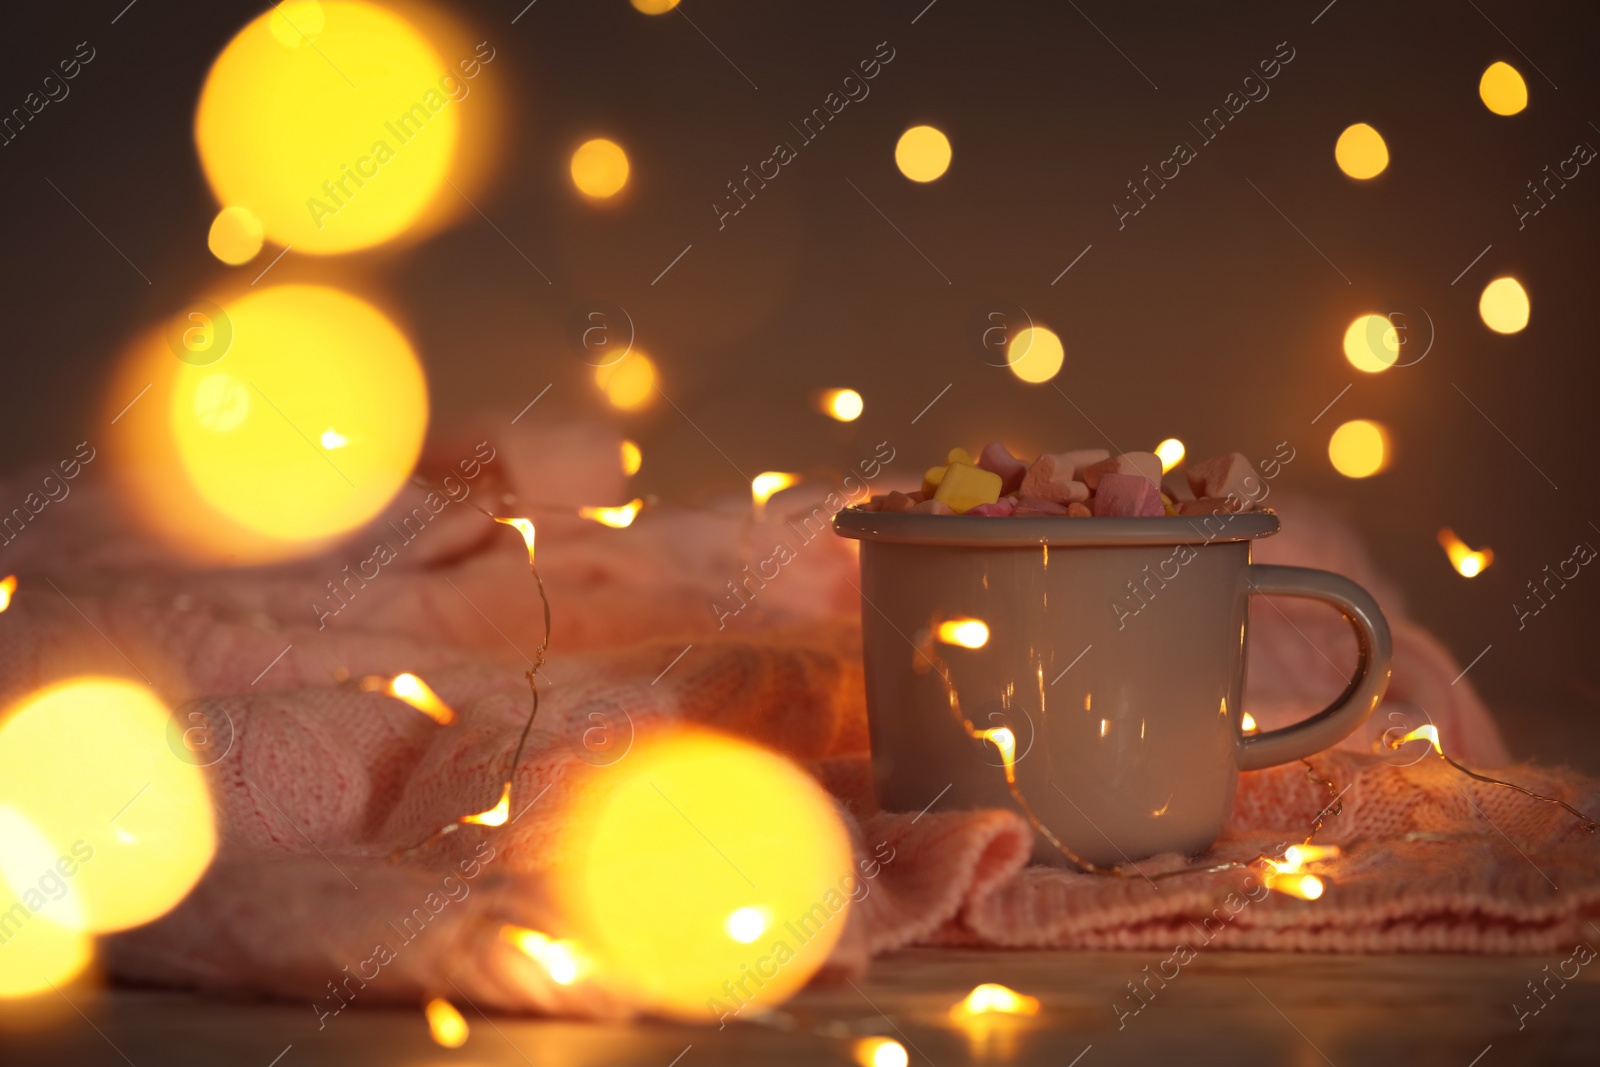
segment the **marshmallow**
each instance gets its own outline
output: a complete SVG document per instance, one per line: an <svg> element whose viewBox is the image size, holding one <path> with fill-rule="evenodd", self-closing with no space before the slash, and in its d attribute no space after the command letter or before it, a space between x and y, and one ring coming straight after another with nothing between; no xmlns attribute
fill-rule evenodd
<svg viewBox="0 0 1600 1067"><path fill-rule="evenodd" d="M1227 497L1231 494L1245 504L1254 502L1256 495L1261 492L1262 483L1250 461L1244 454L1235 452L1205 460L1187 468L1187 479L1196 497ZM1256 487L1255 494L1247 490L1249 484Z"/></svg>
<svg viewBox="0 0 1600 1067"><path fill-rule="evenodd" d="M1195 500L1178 503L1178 515L1202 515L1231 512L1241 510L1243 505L1242 498L1204 497Z"/></svg>
<svg viewBox="0 0 1600 1067"><path fill-rule="evenodd" d="M978 504L993 504L999 499L1002 484L1000 475L968 463L953 461L948 465L934 495L934 499L946 505L958 514L963 514Z"/></svg>
<svg viewBox="0 0 1600 1067"><path fill-rule="evenodd" d="M1073 479L1073 467L1066 460L1063 454L1047 454L1037 458L1028 468L1018 490L1020 496L1036 498L1056 502L1064 505L1074 501L1084 501L1088 499L1090 489L1084 483Z"/></svg>
<svg viewBox="0 0 1600 1067"><path fill-rule="evenodd" d="M1161 481L1161 487L1167 495L1175 502L1179 503L1196 499L1197 495L1190 484L1185 472L1181 470L1175 470L1164 475Z"/></svg>
<svg viewBox="0 0 1600 1067"><path fill-rule="evenodd" d="M1074 477L1080 479L1081 472L1087 467L1111 457L1109 451L1105 449L1082 449L1057 454L1058 459L1069 465L1074 472Z"/></svg>
<svg viewBox="0 0 1600 1067"><path fill-rule="evenodd" d="M1030 464L1023 463L998 440L985 443L976 461L964 448L950 449L943 464L927 469L920 491L873 497L862 508L873 511L1032 517L1149 517L1238 512L1255 508L1266 499L1265 481L1241 452L1213 458L1170 472L1162 472L1162 460L1153 452L1129 452L1112 456L1105 448L1042 454Z"/></svg>
<svg viewBox="0 0 1600 1067"><path fill-rule="evenodd" d="M1069 514L1069 507L1047 499L1025 496L1019 496L1016 501L1014 515L1025 517L1062 517Z"/></svg>
<svg viewBox="0 0 1600 1067"><path fill-rule="evenodd" d="M1107 472L1101 475L1093 501L1093 514L1098 517L1115 516L1162 516L1165 512L1156 482L1138 473Z"/></svg>
<svg viewBox="0 0 1600 1067"><path fill-rule="evenodd" d="M1002 493L1012 493L1017 491L1028 469L1028 465L1011 455L1004 445L997 441L991 441L983 447L977 465L1000 476L1002 480Z"/></svg>
<svg viewBox="0 0 1600 1067"><path fill-rule="evenodd" d="M1098 491L1100 482L1107 474L1114 474L1142 476L1150 482L1153 488L1159 486L1162 475L1162 461L1152 452L1129 452L1095 462L1077 473L1078 479L1084 482L1091 490Z"/></svg>

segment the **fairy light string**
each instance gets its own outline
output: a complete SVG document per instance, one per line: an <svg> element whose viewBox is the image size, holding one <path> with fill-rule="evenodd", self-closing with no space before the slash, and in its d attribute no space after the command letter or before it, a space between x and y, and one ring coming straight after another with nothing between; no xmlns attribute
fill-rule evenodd
<svg viewBox="0 0 1600 1067"><path fill-rule="evenodd" d="M540 696L537 677L546 660L552 633L552 613L546 588L536 566L535 557L536 528L531 520L526 518L508 518L499 516L473 502L472 507L496 523L512 527L522 536L528 553L529 571L534 580L542 607L543 633L539 644L534 652L531 666L524 673L529 685L531 702L530 710L512 754L504 781L504 794L509 803L514 787L515 774L539 709Z"/></svg>
<svg viewBox="0 0 1600 1067"><path fill-rule="evenodd" d="M543 636L534 654L534 661L528 670L524 672L530 688L531 708L512 755L505 782L505 795L510 800L516 769L519 764L539 708L539 694L537 676L546 659L552 630L552 621L550 604L543 581L537 570L534 557L534 527L529 519L509 520L483 512L496 522L514 526L524 538L529 555L529 570L535 582L542 606L543 622Z"/></svg>
<svg viewBox="0 0 1600 1067"><path fill-rule="evenodd" d="M539 676L547 658L552 632L552 613L547 591L535 562L536 527L530 518L502 517L474 502L468 501L468 505L495 523L515 528L521 536L528 552L529 571L535 583L542 609L543 631L541 639L524 674L529 686L530 710L521 730L502 779L503 786L498 803L486 811L469 814L440 829L418 844L398 849L389 857L394 860L423 848L454 832L462 825L502 826L510 821L516 772L538 713L540 704ZM414 476L411 480L414 485L432 492L442 492L422 478Z"/></svg>
<svg viewBox="0 0 1600 1067"><path fill-rule="evenodd" d="M924 641L914 649L941 681L951 713L969 737L992 744L1000 751L1008 793L1031 827L1082 873L1119 878L1131 877L1122 867L1102 867L1079 856L1042 821L1018 786L1015 773L1015 736L1007 726L980 730L962 710L960 696L945 659L937 652L936 641L973 649L987 645L988 629L979 619L933 619L926 631ZM1342 794L1335 782L1319 773L1309 759L1301 759L1307 778L1325 788L1329 800L1318 812L1302 842L1286 847L1278 860L1263 853L1250 860L1234 860L1205 866L1187 867L1142 876L1153 882L1175 877L1259 868L1268 887L1307 900L1319 899L1325 887L1322 878L1305 870L1307 866L1338 857L1342 851L1336 846L1317 846L1313 842L1328 818L1343 813ZM1428 724L1386 744L1392 750L1413 739L1427 739L1437 754L1454 769L1475 780L1513 790L1536 800L1558 806L1577 818L1587 834L1600 829L1595 820L1563 800L1470 769L1443 752L1436 726Z"/></svg>
<svg viewBox="0 0 1600 1067"><path fill-rule="evenodd" d="M972 649L987 644L988 629L980 620L934 620L917 652L940 679L952 715L969 737L995 746L1002 757L1006 791L1032 828L1080 872L1101 877L1130 878L1136 874L1151 882L1186 875L1260 869L1263 882L1270 888L1308 900L1320 899L1324 888L1322 879L1304 868L1341 855L1339 847L1312 844L1328 818L1342 813L1341 792L1335 782L1319 773L1309 759L1301 759L1307 778L1325 788L1329 801L1317 812L1302 843L1286 847L1280 860L1262 853L1253 858L1149 874L1098 865L1077 854L1040 818L1018 784L1015 770L1017 737L1008 726L980 729L963 711L960 696L948 663L937 651L937 640ZM397 851L391 859L426 846L466 825L502 826L509 821L515 778L541 704L538 678L547 659L553 629L550 601L535 559L536 529L531 519L500 516L472 501L471 506L492 522L517 528L527 548L531 575L540 599L544 630L525 675L529 686L530 709L507 764L499 803L488 811L465 816L435 833L421 844ZM1392 750L1415 739L1427 739L1437 754L1454 769L1478 781L1514 790L1533 799L1558 806L1578 818L1587 833L1597 832L1597 823L1567 802L1470 769L1444 753L1435 727L1428 725L1387 743ZM562 509L610 525L626 525L639 510L639 501L622 509ZM542 953L528 953L560 985L576 979L577 972L544 959ZM757 1020L784 1030L795 1026L796 1020L776 1012L774 1018ZM412 482L432 492L437 489L418 477ZM507 940L527 953L527 947L507 936ZM529 935L549 941L546 936L530 930Z"/></svg>
<svg viewBox="0 0 1600 1067"><path fill-rule="evenodd" d="M1007 726L980 730L962 710L959 693L946 662L936 651L934 635L943 634L940 638L965 647L981 647L987 640L986 628L982 641L951 640L964 632L972 633L974 620L944 620L928 627L929 637L916 650L941 680L952 715L970 737L993 744L1001 752L1005 780L1009 794L1032 828L1081 872L1105 877L1128 878L1134 876L1121 867L1107 867L1096 864L1079 855L1061 840L1038 815L1021 790L1015 776L1015 736ZM1250 861L1233 861L1205 867L1191 867L1149 875L1139 872L1135 873L1152 881L1183 875L1210 873L1249 868L1262 863L1274 863L1269 857L1262 855ZM1309 844L1328 813L1337 813L1337 798L1333 782L1313 775L1314 780L1323 782L1336 799L1319 814L1304 843ZM1307 762L1308 774L1312 766Z"/></svg>
<svg viewBox="0 0 1600 1067"><path fill-rule="evenodd" d="M1537 792L1515 783L1471 770L1444 752L1438 730L1432 723L1415 728L1398 739L1386 741L1387 746L1392 750L1397 750L1400 746L1413 740L1425 739L1442 760L1461 773L1475 780L1515 791L1536 800L1560 807L1578 819L1586 833L1593 834L1600 826L1596 821L1570 804L1558 798Z"/></svg>
<svg viewBox="0 0 1600 1067"><path fill-rule="evenodd" d="M1004 775L1009 795L1033 828L1082 872L1114 877L1129 877L1121 868L1099 866L1078 855L1056 836L1036 813L1016 782L1015 769L1015 736L1009 728L1002 727L980 730L962 710L958 690L951 676L948 665L935 647L935 636L942 632L952 636L960 631L951 629L951 624L971 630L970 623L977 620L948 620L928 626L928 637L915 649L941 680L952 715L970 737L993 744L998 748L1004 761ZM966 641L957 642L966 647L980 647L987 642L987 631L985 627L982 640L970 645Z"/></svg>
<svg viewBox="0 0 1600 1067"><path fill-rule="evenodd" d="M1318 773L1309 759L1301 759L1307 778L1323 786L1329 795L1329 801L1317 813L1307 834L1299 845L1286 847L1283 860L1275 860L1263 853L1250 860L1239 860L1203 867L1182 868L1150 875L1153 881L1189 874L1208 873L1263 867L1269 872L1266 880L1270 889L1272 880L1279 874L1299 874L1303 863L1338 856L1339 850L1335 847L1326 849L1313 845L1313 840L1328 817L1342 814L1342 795L1334 782Z"/></svg>

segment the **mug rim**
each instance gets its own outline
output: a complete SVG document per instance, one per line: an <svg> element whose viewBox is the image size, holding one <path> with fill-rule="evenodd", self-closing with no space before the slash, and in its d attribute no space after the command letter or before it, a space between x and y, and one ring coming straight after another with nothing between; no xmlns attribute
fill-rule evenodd
<svg viewBox="0 0 1600 1067"><path fill-rule="evenodd" d="M983 547L1092 546L1191 544L1247 541L1278 533L1281 522L1271 509L1161 517L1012 517L870 512L851 505L835 514L833 524L835 535L860 540L894 543Z"/></svg>

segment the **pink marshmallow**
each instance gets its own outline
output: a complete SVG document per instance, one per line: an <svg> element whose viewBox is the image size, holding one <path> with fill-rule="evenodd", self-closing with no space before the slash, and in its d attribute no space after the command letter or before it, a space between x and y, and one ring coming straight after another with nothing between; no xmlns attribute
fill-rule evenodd
<svg viewBox="0 0 1600 1067"><path fill-rule="evenodd" d="M1175 470L1165 475L1161 481L1161 487L1171 499L1178 503L1195 500L1197 495L1189 483L1185 473L1180 470Z"/></svg>
<svg viewBox="0 0 1600 1067"><path fill-rule="evenodd" d="M1046 500L1064 505L1071 502L1087 500L1089 493L1088 486L1073 478L1073 467L1065 458L1064 454L1047 454L1037 458L1028 468L1018 491L1020 496Z"/></svg>
<svg viewBox="0 0 1600 1067"><path fill-rule="evenodd" d="M1020 517L1061 517L1069 514L1069 507L1046 499L1025 496L1021 496L1017 499L1013 515Z"/></svg>
<svg viewBox="0 0 1600 1067"><path fill-rule="evenodd" d="M901 513L909 511L919 501L906 494L898 491L893 491L886 496L874 498L879 504L878 511L893 513Z"/></svg>
<svg viewBox="0 0 1600 1067"><path fill-rule="evenodd" d="M944 515L954 515L955 511L942 501L929 499L914 504L908 509L909 513Z"/></svg>
<svg viewBox="0 0 1600 1067"><path fill-rule="evenodd" d="M997 517L1007 517L1012 515L1015 509L1015 504L1010 498L1002 497L997 502L980 504L968 509L965 514L970 515Z"/></svg>
<svg viewBox="0 0 1600 1067"><path fill-rule="evenodd" d="M997 441L991 441L984 446L977 461L977 466L1000 476L1002 480L1001 494L1009 494L1017 491L1028 469L1028 465L1021 460L1011 455L1004 445Z"/></svg>
<svg viewBox="0 0 1600 1067"><path fill-rule="evenodd" d="M1091 490L1098 491L1100 481L1108 474L1132 475L1144 477L1154 486L1158 486L1162 476L1162 462L1153 452L1130 452L1102 460L1087 467L1077 475Z"/></svg>
<svg viewBox="0 0 1600 1067"><path fill-rule="evenodd" d="M1069 517L1082 518L1093 517L1093 512L1089 506L1080 502L1074 502L1067 505L1067 513Z"/></svg>
<svg viewBox="0 0 1600 1067"><path fill-rule="evenodd" d="M1085 468L1109 458L1110 454L1107 449L1083 449L1057 454L1057 458L1064 462L1074 472L1073 477L1081 480L1081 473Z"/></svg>
<svg viewBox="0 0 1600 1067"><path fill-rule="evenodd" d="M1156 482L1139 474L1108 472L1101 475L1093 502L1093 514L1098 517L1119 516L1163 516L1165 511Z"/></svg>
<svg viewBox="0 0 1600 1067"><path fill-rule="evenodd" d="M1214 457L1187 467L1187 481L1197 497L1226 497L1231 494L1244 503L1253 502L1262 489L1262 482L1248 458L1241 453L1234 452L1223 456ZM1253 487L1255 492L1247 491Z"/></svg>
<svg viewBox="0 0 1600 1067"><path fill-rule="evenodd" d="M1243 498L1203 497L1198 499L1178 503L1178 511L1179 515L1202 515L1242 510Z"/></svg>

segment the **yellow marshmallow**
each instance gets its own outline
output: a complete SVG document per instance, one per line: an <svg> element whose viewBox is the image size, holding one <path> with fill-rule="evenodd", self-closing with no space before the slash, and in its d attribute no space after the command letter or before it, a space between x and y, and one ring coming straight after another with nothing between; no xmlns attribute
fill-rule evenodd
<svg viewBox="0 0 1600 1067"><path fill-rule="evenodd" d="M971 464L953 461L947 467L933 498L945 504L959 515L980 504L994 503L998 500L1002 487L1002 480L999 475Z"/></svg>
<svg viewBox="0 0 1600 1067"><path fill-rule="evenodd" d="M925 496L931 497L946 474L947 466L942 465L929 468L924 475L922 486L922 491Z"/></svg>

